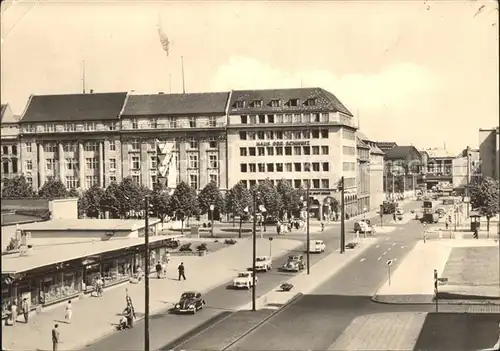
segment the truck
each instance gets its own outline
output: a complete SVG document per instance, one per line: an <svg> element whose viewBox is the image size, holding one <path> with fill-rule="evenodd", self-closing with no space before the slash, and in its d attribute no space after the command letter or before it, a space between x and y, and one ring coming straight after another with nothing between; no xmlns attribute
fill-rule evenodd
<svg viewBox="0 0 500 351"><path fill-rule="evenodd" d="M430 200L424 200L423 203L422 210L423 214L421 220L422 223L437 223L439 219L439 215L434 211L434 202Z"/></svg>
<svg viewBox="0 0 500 351"><path fill-rule="evenodd" d="M384 201L382 204L383 214L391 214L395 213L399 205L397 202L393 201Z"/></svg>

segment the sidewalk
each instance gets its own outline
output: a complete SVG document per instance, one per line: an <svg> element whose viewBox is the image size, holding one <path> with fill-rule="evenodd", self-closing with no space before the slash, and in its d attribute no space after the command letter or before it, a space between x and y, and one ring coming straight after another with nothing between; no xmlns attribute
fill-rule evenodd
<svg viewBox="0 0 500 351"><path fill-rule="evenodd" d="M441 277L453 247L491 246L495 243L491 240L437 240L435 241L419 242L395 271L391 273L391 282L387 281L377 292L372 298L373 301L382 303L403 304L429 304L434 303L434 269L436 269L439 277ZM466 300L461 300L461 303L480 304L482 301ZM456 301L439 299L440 303L456 303Z"/></svg>
<svg viewBox="0 0 500 351"><path fill-rule="evenodd" d="M60 350L74 350L113 331L121 312L125 306L125 290L127 289L135 307L137 318L141 319L144 315L144 283L122 285L105 290L102 298L90 297L73 301L73 316L71 324L64 324L64 306L58 306L31 317L28 324L19 321L15 327L2 325L2 336L3 346L12 350L51 350L51 330L54 324L58 322L61 339ZM173 256L166 279L159 279L151 278L150 283L150 311L151 315L172 307L178 300L182 292L189 290L207 291L229 281L238 271L245 270L251 263L252 240L248 239L239 239L238 243L203 257L191 256L178 257ZM273 244L273 258L280 256L303 245L301 241L274 239ZM269 241L257 239L257 254L269 254ZM177 266L181 261L185 263L187 280L181 282L177 281ZM206 267L210 267L211 274L206 274Z"/></svg>

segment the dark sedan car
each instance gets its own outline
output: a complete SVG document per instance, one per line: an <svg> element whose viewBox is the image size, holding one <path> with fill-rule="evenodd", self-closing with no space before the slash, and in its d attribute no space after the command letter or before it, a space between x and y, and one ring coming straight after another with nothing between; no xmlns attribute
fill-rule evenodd
<svg viewBox="0 0 500 351"><path fill-rule="evenodd" d="M195 314L199 310L203 309L203 306L207 303L203 299L201 293L193 291L189 291L183 293L180 298L179 302L175 306L174 311L177 313L190 313Z"/></svg>

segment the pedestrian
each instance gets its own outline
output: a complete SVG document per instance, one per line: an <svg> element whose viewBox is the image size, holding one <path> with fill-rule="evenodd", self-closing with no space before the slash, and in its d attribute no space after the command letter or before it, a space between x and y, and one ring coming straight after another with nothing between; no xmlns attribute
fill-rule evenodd
<svg viewBox="0 0 500 351"><path fill-rule="evenodd" d="M127 320L127 324L128 328L133 328L133 320L134 322L133 310L131 306L129 304L125 309L124 313L123 313Z"/></svg>
<svg viewBox="0 0 500 351"><path fill-rule="evenodd" d="M447 219L445 223L446 230L448 230L449 227L449 223Z"/></svg>
<svg viewBox="0 0 500 351"><path fill-rule="evenodd" d="M157 275L157 278L160 279L162 278L162 271L163 271L160 261L158 261L155 267Z"/></svg>
<svg viewBox="0 0 500 351"><path fill-rule="evenodd" d="M72 304L71 300L69 300L66 306L65 316L65 320L67 324L71 324L72 312Z"/></svg>
<svg viewBox="0 0 500 351"><path fill-rule="evenodd" d="M27 298L24 298L22 304L22 309L25 321L25 323L28 323L30 307Z"/></svg>
<svg viewBox="0 0 500 351"><path fill-rule="evenodd" d="M323 233L325 226L325 224L322 220L321 225L321 230Z"/></svg>
<svg viewBox="0 0 500 351"><path fill-rule="evenodd" d="M396 213L393 213L393 221L396 222Z"/></svg>
<svg viewBox="0 0 500 351"><path fill-rule="evenodd" d="M15 326L17 321L18 309L17 302L15 299L12 301L11 308L11 320L12 326Z"/></svg>
<svg viewBox="0 0 500 351"><path fill-rule="evenodd" d="M58 346L60 341L60 337L58 328L58 324L55 324L53 329L52 330L52 339L53 351L57 351L58 350Z"/></svg>
<svg viewBox="0 0 500 351"><path fill-rule="evenodd" d="M141 281L144 275L144 273L141 267L138 265L136 269L136 274L138 282L139 281Z"/></svg>
<svg viewBox="0 0 500 351"><path fill-rule="evenodd" d="M97 277L96 284L96 293L97 297L101 297L103 293L103 287L104 283L101 276L100 275Z"/></svg>
<svg viewBox="0 0 500 351"><path fill-rule="evenodd" d="M167 268L167 264L165 262L161 262L162 276L162 278L166 278Z"/></svg>
<svg viewBox="0 0 500 351"><path fill-rule="evenodd" d="M473 237L474 239L478 239L478 230L476 227L474 230Z"/></svg>
<svg viewBox="0 0 500 351"><path fill-rule="evenodd" d="M178 267L178 280L180 281L182 277L185 281L186 280L185 273L185 267L182 261L181 263Z"/></svg>
<svg viewBox="0 0 500 351"><path fill-rule="evenodd" d="M281 233L281 222L278 220L276 225L277 235L280 235Z"/></svg>

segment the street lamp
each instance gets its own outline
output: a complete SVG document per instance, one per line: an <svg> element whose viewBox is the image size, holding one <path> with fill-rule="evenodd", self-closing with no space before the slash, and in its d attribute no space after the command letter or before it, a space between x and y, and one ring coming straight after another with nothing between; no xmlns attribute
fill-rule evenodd
<svg viewBox="0 0 500 351"><path fill-rule="evenodd" d="M303 201L303 205L306 209L307 213L306 222L306 246L307 268L307 273L309 276L310 272L310 211L309 190L309 185L306 190L306 197L305 201ZM303 200L303 196L302 198L301 196L301 200Z"/></svg>
<svg viewBox="0 0 500 351"><path fill-rule="evenodd" d="M263 231L266 232L266 215L267 211L264 205L260 205L259 207L260 213L261 211L261 215L262 221Z"/></svg>
<svg viewBox="0 0 500 351"><path fill-rule="evenodd" d="M269 257L272 261L272 245L273 237L270 237L268 238L269 242Z"/></svg>
<svg viewBox="0 0 500 351"><path fill-rule="evenodd" d="M256 256L256 229L257 221L256 223L257 199L257 190L254 190L253 195L253 221L252 252L252 311L256 311Z"/></svg>
<svg viewBox="0 0 500 351"><path fill-rule="evenodd" d="M211 218L211 235L213 238L213 234L214 220L213 215L215 206L212 203L209 208L210 208Z"/></svg>
<svg viewBox="0 0 500 351"><path fill-rule="evenodd" d="M144 351L150 351L150 338L149 317L150 309L149 305L150 295L149 279L150 269L150 264L149 241L149 198L147 195L145 198L145 244L144 248L145 260L145 316L144 339Z"/></svg>

